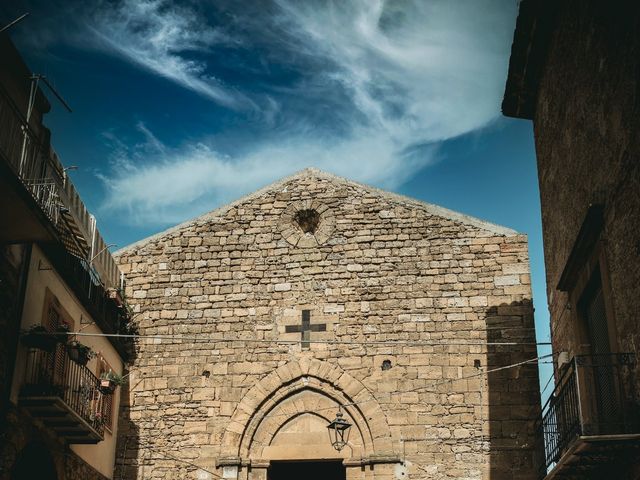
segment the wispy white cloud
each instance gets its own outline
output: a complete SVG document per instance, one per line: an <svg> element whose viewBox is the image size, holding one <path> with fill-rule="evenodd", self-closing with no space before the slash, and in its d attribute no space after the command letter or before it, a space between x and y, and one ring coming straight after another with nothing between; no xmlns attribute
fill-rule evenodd
<svg viewBox="0 0 640 480"><path fill-rule="evenodd" d="M277 0L283 13L276 20L281 29L296 40L296 48L308 57L324 60L327 64L321 73L332 88L338 85L350 93L353 103L369 124L407 143L440 141L480 128L497 115L503 86L516 6L500 0L438 0L394 1L374 0L326 1L320 9L317 2L299 2L291 0Z"/></svg>
<svg viewBox="0 0 640 480"><path fill-rule="evenodd" d="M237 109L253 108L253 104L247 97L230 86L225 85L209 73L206 61L195 58L194 54L211 54L216 45L229 45L235 42L219 28L209 26L205 20L192 8L166 0L124 0L117 2L101 2L93 9L85 20L88 28L94 35L89 38L82 38L83 46L94 46L116 54L141 67L177 83L210 99L228 108Z"/></svg>
<svg viewBox="0 0 640 480"><path fill-rule="evenodd" d="M104 208L111 212L127 212L126 218L135 223L166 225L195 216L291 172L312 166L383 187L394 188L435 160L440 142L484 127L498 116L516 7L515 3L498 0L392 0L312 1L276 0L277 8L262 16L250 15L242 19L247 34L271 52L270 58L300 72L300 80L285 93L277 88L251 95L262 95L258 104L265 106L261 119L265 129L273 135L225 155L220 154L215 144L206 140L169 149L143 125L138 126L143 140L127 150L118 149L113 169L104 176L107 192ZM194 28L166 10L148 6L160 25L168 18L190 31L186 40L169 28L157 38L152 29L137 28L127 16L128 27L110 27L131 40L126 52L134 59L151 41L153 50L171 58L174 77L188 76L190 80L181 82L187 87L205 71L203 66L192 66L175 52L203 48L218 41L220 33L207 27ZM329 133L318 121L315 110L324 108L327 125L339 117L340 131ZM129 3L129 10L138 8Z"/></svg>
<svg viewBox="0 0 640 480"><path fill-rule="evenodd" d="M298 137L276 143L262 144L241 156L232 158L215 151L212 146L200 143L175 149L156 145L157 139L151 139L144 133L145 140L131 148L123 148L123 144L109 135L115 154L109 175L101 175L109 193L102 209L124 215L128 223L139 225L164 225L179 222L202 213L300 169L312 166L367 183L393 188L406 180L407 176L433 159L437 147L432 146L413 158L399 159L394 144L385 137L376 136L374 131L369 136L363 133L355 138L330 145L327 141ZM139 124L138 128L143 134L147 127Z"/></svg>

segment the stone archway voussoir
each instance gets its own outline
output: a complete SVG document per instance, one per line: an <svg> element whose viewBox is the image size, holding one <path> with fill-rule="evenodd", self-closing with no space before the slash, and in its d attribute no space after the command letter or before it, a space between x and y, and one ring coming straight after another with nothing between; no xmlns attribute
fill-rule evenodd
<svg viewBox="0 0 640 480"><path fill-rule="evenodd" d="M328 398L337 405L354 403L358 405L346 406L347 411L363 433L367 430L371 448L378 452L390 452L392 448L391 433L384 414L376 400L363 383L359 381L343 370L337 365L315 359L302 359L283 364L263 378L246 393L237 406L222 439L222 455L230 456L246 454L249 448L258 449L258 445L253 440L260 440L260 451L264 446L265 439L252 438L259 431L267 427L269 431L277 431L288 418L308 412L315 413ZM316 391L320 396L302 396L287 403L286 399L305 390ZM267 417L275 412L279 418Z"/></svg>

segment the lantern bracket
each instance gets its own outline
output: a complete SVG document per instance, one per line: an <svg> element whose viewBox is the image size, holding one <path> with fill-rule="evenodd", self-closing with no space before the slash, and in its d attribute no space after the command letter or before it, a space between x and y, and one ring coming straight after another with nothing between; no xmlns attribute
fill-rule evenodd
<svg viewBox="0 0 640 480"><path fill-rule="evenodd" d="M335 450L340 451L348 444L349 433L352 425L347 420L343 418L342 407L338 405L338 411L336 415L336 418L327 425L330 441Z"/></svg>

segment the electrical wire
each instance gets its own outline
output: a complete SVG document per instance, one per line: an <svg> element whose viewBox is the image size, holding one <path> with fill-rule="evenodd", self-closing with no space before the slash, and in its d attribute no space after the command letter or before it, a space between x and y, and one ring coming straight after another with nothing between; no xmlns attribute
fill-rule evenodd
<svg viewBox="0 0 640 480"><path fill-rule="evenodd" d="M552 357L556 354L548 354L511 364L486 370L473 374L454 379L448 379L439 382L435 382L430 385L400 392L385 392L381 396L407 393L421 391L427 388L431 388L448 383L458 381L469 379L484 375L522 366L528 364L539 362L546 358ZM179 458L167 453L154 450L151 451L162 457L167 458L184 463L203 471L217 478L223 479L222 476L192 462ZM268 413L260 416L255 416L246 423L261 422L266 419L284 416L291 416L291 413L275 414ZM376 398L372 398L356 402L348 402L343 404L339 404L337 408L343 408L356 406L375 401L379 401L380 397ZM423 441L442 441L442 438L434 438L425 437L424 439L416 438L410 440ZM330 410L334 410L336 406L315 409L314 412ZM486 441L483 434L480 439L476 439L476 441Z"/></svg>
<svg viewBox="0 0 640 480"><path fill-rule="evenodd" d="M438 341L408 341L404 340L382 341L352 341L330 340L309 340L304 343L311 344L346 345L376 346L512 346L551 345L551 342L494 342L478 341L474 342L468 341L463 342L457 341L448 342L446 339ZM188 340L196 342L207 341L214 343L226 343L239 342L263 344L292 345L303 343L299 340L237 339L220 339L180 334L154 334L150 335L138 334L122 334L94 333L78 331L65 333L70 336L142 339L179 340ZM399 392L387 392L369 399L355 402L348 402L338 406L344 408L357 406L374 401L379 401L381 397L414 392L429 391L441 385L454 382L461 381L520 366L541 361L555 354L548 354L512 364L457 378L447 379L425 386ZM218 478L223 477L191 462L178 458L166 453L155 451L156 454L184 463L204 471ZM268 418L280 416L290 416L290 414L267 414L252 418L252 422L264 420ZM490 327L486 330L534 329L536 327ZM317 408L317 411L336 409L336 407Z"/></svg>
<svg viewBox="0 0 640 480"><path fill-rule="evenodd" d="M223 479L224 477L216 473L211 471L204 467L202 467L194 463L174 456L167 453L158 451L154 449L152 452L165 458L167 458L184 463L203 471L212 475L217 478ZM148 458L149 460L153 460L153 458Z"/></svg>
<svg viewBox="0 0 640 480"><path fill-rule="evenodd" d="M448 383L465 380L492 373L522 366L528 364L535 363L542 359L554 356L556 354L548 354L519 362L487 370L474 374L452 379L448 379L433 383L429 385L412 389L395 392L384 392L377 397L373 397L369 399L355 402L349 402L339 405L340 408L355 406L374 401L379 401L381 397L409 393L419 392L423 391L432 392L432 390L426 390ZM271 414L267 413L262 416L256 418L262 420L269 418L283 416L290 416L290 413L284 414ZM334 410L337 406L314 409L314 411Z"/></svg>
<svg viewBox="0 0 640 480"><path fill-rule="evenodd" d="M545 385L541 391L541 396L543 396L545 392L551 383L551 382L555 377L555 372L552 372L552 373ZM549 362L552 363L554 362Z"/></svg>
<svg viewBox="0 0 640 480"><path fill-rule="evenodd" d="M499 342L477 341L462 342L458 341L448 341L445 339L438 341L419 341L403 340L381 341L354 341L332 340L303 340L261 339L235 338L237 339L220 338L220 339L181 334L141 334L101 333L81 332L63 332L73 337L73 335L90 337L158 339L163 340L189 340L197 343L206 341L214 343L222 343L243 342L248 343L293 345L302 343L311 344L344 345L377 346L394 346L398 345L409 346L522 346L551 345L551 342ZM47 335L47 333L42 333L42 335Z"/></svg>

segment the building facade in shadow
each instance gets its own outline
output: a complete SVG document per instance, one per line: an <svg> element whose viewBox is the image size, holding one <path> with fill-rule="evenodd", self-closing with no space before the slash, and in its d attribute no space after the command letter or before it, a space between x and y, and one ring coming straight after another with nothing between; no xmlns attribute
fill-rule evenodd
<svg viewBox="0 0 640 480"><path fill-rule="evenodd" d="M123 279L96 226L95 219L86 209L50 143L50 135L42 120L50 105L41 89L43 77L32 74L6 34L0 34L0 202L0 323L2 329L0 355L0 480L58 479L62 480L113 479L119 401L118 390L110 391L113 381L101 386L101 376L117 378L123 371L127 350L121 341L100 336L120 332L128 323L128 313L120 293Z"/></svg>
<svg viewBox="0 0 640 480"><path fill-rule="evenodd" d="M551 333L556 362L556 387L543 412L541 434L545 445L546 467L541 476L547 478L640 478L640 431L637 412L640 401L640 370L637 356L640 345L639 305L640 291L640 45L640 7L638 2L624 1L601 2L592 0L542 1L521 1L502 110L508 116L533 120L540 187L548 299L551 316Z"/></svg>

